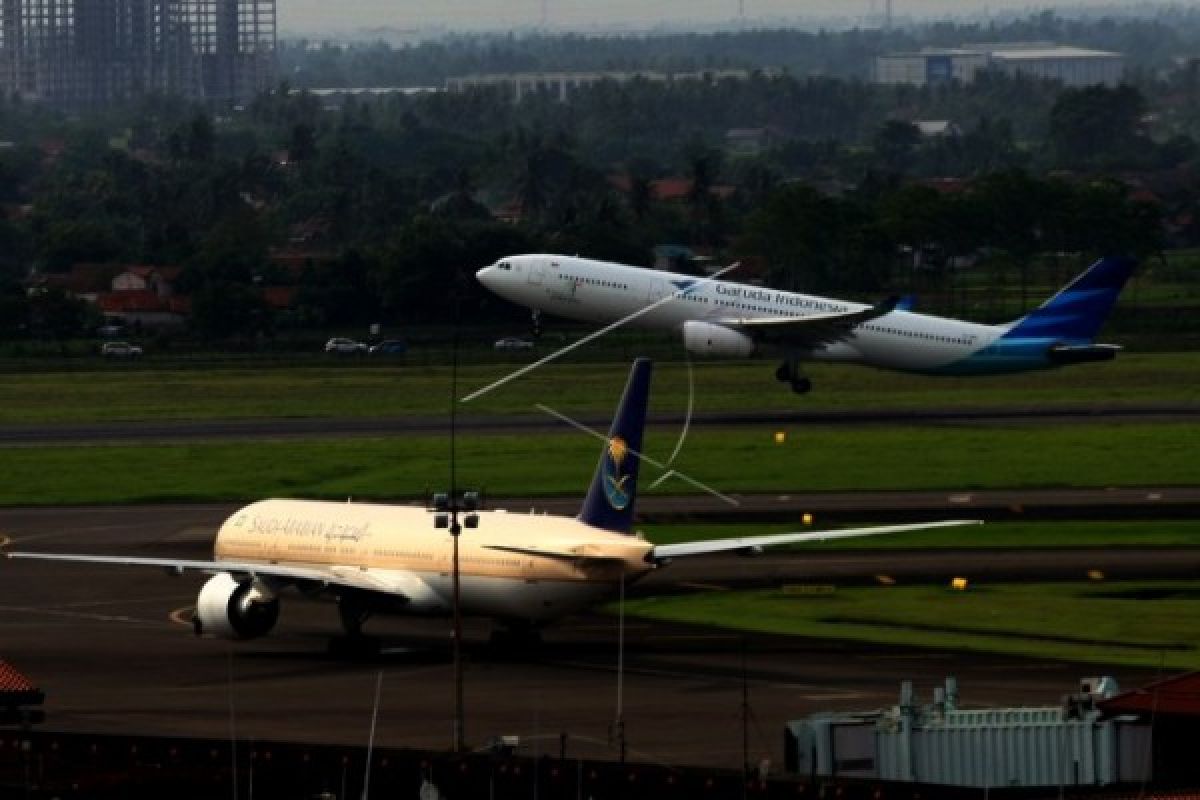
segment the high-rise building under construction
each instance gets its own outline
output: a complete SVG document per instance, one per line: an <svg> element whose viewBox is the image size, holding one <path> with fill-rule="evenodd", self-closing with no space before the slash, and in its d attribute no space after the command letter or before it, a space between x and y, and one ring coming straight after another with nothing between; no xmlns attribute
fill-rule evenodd
<svg viewBox="0 0 1200 800"><path fill-rule="evenodd" d="M272 84L275 70L276 0L0 0L0 92L64 109L91 109L150 92L170 93L219 104L241 103Z"/></svg>

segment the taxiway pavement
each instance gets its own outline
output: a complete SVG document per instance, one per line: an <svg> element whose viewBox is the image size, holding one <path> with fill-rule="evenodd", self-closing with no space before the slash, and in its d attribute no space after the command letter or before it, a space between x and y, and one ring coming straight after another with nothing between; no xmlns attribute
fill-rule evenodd
<svg viewBox="0 0 1200 800"><path fill-rule="evenodd" d="M388 645L380 658L357 662L327 655L325 639L339 629L333 606L286 595L280 626L271 637L239 644L193 636L185 618L204 576L167 577L157 570L0 560L0 654L46 690L47 729L365 744L377 674L384 673L377 744L397 747L448 748L451 739L453 687L447 622L380 618L369 629ZM912 678L925 698L948 675L956 675L966 704L1054 704L1095 668L1057 662L803 640L630 619L627 625L622 712L631 759L672 764L742 765L743 684L749 699L750 760L781 762L783 723L819 710L873 709L895 703L901 679ZM515 654L497 651L488 644L489 623L473 621L466 630L466 736L475 745L501 733L521 735L528 751L558 752L560 733L569 734L568 755L607 758L617 755L611 734L617 708L617 619L588 613L548 630L541 650ZM781 581L865 579L908 563L916 574L943 575L994 568L998 574L1082 574L1084 569L1197 570L1200 555L1194 551L1148 551L1143 564L1127 550L1108 555L1098 552L884 554L790 553L755 559L723 558L680 562L639 584L638 593L686 590L693 581L765 586ZM230 507L216 505L0 511L0 531L21 548L84 552L194 556L208 552L215 527ZM1110 670L1124 686L1140 685L1155 677L1147 670Z"/></svg>

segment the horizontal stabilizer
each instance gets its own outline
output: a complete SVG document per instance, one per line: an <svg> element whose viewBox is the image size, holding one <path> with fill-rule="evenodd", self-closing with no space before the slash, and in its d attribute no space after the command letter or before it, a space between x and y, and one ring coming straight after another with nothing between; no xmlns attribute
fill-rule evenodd
<svg viewBox="0 0 1200 800"><path fill-rule="evenodd" d="M536 557L549 558L564 561L596 564L607 563L619 564L624 562L623 558L616 556L595 555L584 551L552 550L537 548L500 545L484 545L485 549Z"/></svg>
<svg viewBox="0 0 1200 800"><path fill-rule="evenodd" d="M1057 364L1071 364L1108 361L1114 359L1117 353L1123 349L1120 345L1104 344L1094 344L1083 346L1055 345L1049 349L1047 353L1049 360Z"/></svg>

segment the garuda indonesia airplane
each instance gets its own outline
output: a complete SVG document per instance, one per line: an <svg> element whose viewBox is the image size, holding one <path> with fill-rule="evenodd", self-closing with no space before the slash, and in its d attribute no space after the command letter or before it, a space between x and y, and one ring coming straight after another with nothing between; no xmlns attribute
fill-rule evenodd
<svg viewBox="0 0 1200 800"><path fill-rule="evenodd" d="M236 510L218 529L212 560L196 560L12 551L8 557L163 568L174 575L189 570L212 574L199 591L194 618L195 631L235 640L267 635L279 619L281 594L289 588L336 598L345 632L356 638L369 615L379 611L419 615L449 615L452 610L452 536L439 512L422 507L269 499ZM656 545L632 531L651 369L649 360L636 360L578 516L574 517L482 511L469 518L459 537L460 608L462 613L492 618L514 631L527 631L618 595L619 589L678 558L732 551L753 552L772 545L880 534L975 523L968 521L946 521L821 532L803 532Z"/></svg>
<svg viewBox="0 0 1200 800"><path fill-rule="evenodd" d="M1038 308L1014 322L994 326L916 313L898 307L895 301L875 306L570 256L531 254L508 256L478 271L477 279L492 292L535 311L573 319L605 323L628 319L632 325L680 332L686 349L695 354L732 358L748 358L763 344L777 346L789 354L775 374L800 394L812 389L798 364L804 360L855 363L904 372L940 375L987 375L1018 372L1112 359L1121 347L1094 341L1135 265L1131 259L1116 256L1100 259Z"/></svg>

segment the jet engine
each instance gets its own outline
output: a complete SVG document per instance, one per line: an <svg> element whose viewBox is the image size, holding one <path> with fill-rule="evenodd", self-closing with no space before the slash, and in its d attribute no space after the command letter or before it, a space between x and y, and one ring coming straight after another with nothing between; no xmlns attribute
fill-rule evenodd
<svg viewBox="0 0 1200 800"><path fill-rule="evenodd" d="M208 580L199 592L194 619L197 634L210 634L218 637L232 639L251 639L267 634L277 622L280 610L278 597L257 580L251 578L239 583L230 573L218 573Z"/></svg>
<svg viewBox="0 0 1200 800"><path fill-rule="evenodd" d="M684 346L689 352L700 355L730 358L746 358L752 355L755 349L755 342L750 336L724 326L696 320L690 320L683 323L683 334Z"/></svg>

